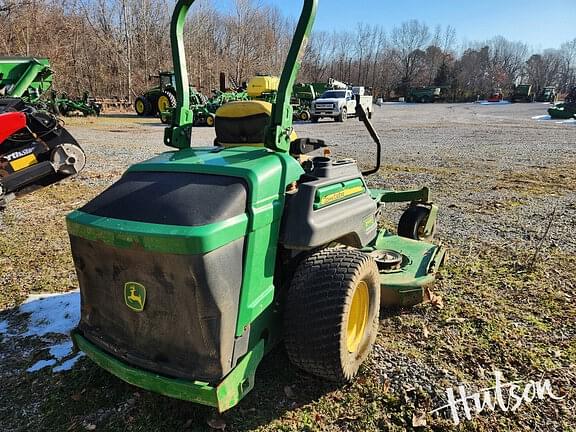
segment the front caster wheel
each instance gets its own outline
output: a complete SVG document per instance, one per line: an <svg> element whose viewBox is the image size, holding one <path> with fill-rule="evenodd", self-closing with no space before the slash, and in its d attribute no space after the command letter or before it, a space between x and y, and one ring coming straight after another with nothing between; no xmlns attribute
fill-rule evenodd
<svg viewBox="0 0 576 432"><path fill-rule="evenodd" d="M433 222L432 228L429 233L425 232L426 225L431 213L430 207L416 204L418 205L411 205L401 216L398 226L398 235L404 237L416 240L427 241L432 241L436 232L436 221Z"/></svg>

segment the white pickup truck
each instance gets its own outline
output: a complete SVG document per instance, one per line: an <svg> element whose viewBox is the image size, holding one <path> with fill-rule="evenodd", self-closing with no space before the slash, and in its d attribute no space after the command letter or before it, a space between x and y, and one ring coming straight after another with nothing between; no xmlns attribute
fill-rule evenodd
<svg viewBox="0 0 576 432"><path fill-rule="evenodd" d="M312 101L310 113L312 122L318 122L320 118L329 117L334 118L335 121L344 122L348 117L356 115L356 96L352 90L339 89L325 91L318 99ZM360 95L360 103L364 109L370 119L372 115L373 105L372 96L368 96Z"/></svg>

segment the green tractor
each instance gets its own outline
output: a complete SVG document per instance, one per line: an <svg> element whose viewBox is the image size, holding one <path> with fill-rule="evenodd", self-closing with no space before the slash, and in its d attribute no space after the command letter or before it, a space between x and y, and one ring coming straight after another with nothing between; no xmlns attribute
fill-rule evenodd
<svg viewBox="0 0 576 432"><path fill-rule="evenodd" d="M316 99L324 91L317 92L314 84L308 83L298 83L293 86L291 104L294 112L293 116L295 120L307 121L311 119L310 109L312 101Z"/></svg>
<svg viewBox="0 0 576 432"><path fill-rule="evenodd" d="M513 89L509 99L511 103L525 102L529 103L533 102L535 97L532 85L526 84L521 84L519 85L514 85Z"/></svg>
<svg viewBox="0 0 576 432"><path fill-rule="evenodd" d="M66 218L81 295L81 321L72 334L75 346L102 368L135 386L172 397L214 407L222 412L236 405L254 386L257 368L265 354L283 339L291 362L305 371L330 381L347 382L353 380L376 340L381 306L412 305L424 300L443 261L445 250L432 242L438 208L430 202L428 188L403 192L369 189L364 176L379 172L381 143L362 107L357 112L377 145L375 168L361 172L354 159L330 159L327 144L320 139L298 138L294 135L291 93L317 10L317 0L305 0L274 102L258 100L228 102L217 111L215 145L203 148L191 147L193 124L182 31L193 0L178 0L171 23L172 52L176 76L177 104L163 142L173 150L130 167L118 182ZM389 202L410 203L399 221L398 236L379 227L379 218Z"/></svg>
<svg viewBox="0 0 576 432"><path fill-rule="evenodd" d="M149 77L158 79L158 85L150 89L144 94L138 97L135 101L134 106L136 113L140 116L155 116L172 108L176 108L176 89L175 76L173 72L159 72L159 75Z"/></svg>
<svg viewBox="0 0 576 432"><path fill-rule="evenodd" d="M546 86L539 91L535 97L535 101L538 102L548 102L553 104L555 103L557 98L557 94L556 87L554 86Z"/></svg>
<svg viewBox="0 0 576 432"><path fill-rule="evenodd" d="M193 126L204 126L213 127L215 124L215 113L221 106L229 102L241 100L249 100L246 92L239 92L231 90L226 91L214 90L214 96L208 99L201 93L192 88L190 90L190 109L193 115ZM160 113L160 118L162 123L167 124L171 124L172 113L174 108L170 106L167 110Z"/></svg>
<svg viewBox="0 0 576 432"><path fill-rule="evenodd" d="M442 100L442 87L418 87L416 88L412 88L410 89L406 98L406 102L427 103L431 103Z"/></svg>
<svg viewBox="0 0 576 432"><path fill-rule="evenodd" d="M207 102L207 98L201 93L197 91L194 88L190 88L190 108L194 114L194 125L196 126L202 123L201 118L201 113L205 112L204 108ZM168 106L164 111L160 111L159 114L160 119L163 124L171 124L172 113L176 106ZM208 116L207 112L203 119Z"/></svg>

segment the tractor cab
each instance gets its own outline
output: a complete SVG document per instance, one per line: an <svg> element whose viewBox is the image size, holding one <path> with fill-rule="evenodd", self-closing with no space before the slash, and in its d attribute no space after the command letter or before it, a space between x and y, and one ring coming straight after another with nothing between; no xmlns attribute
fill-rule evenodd
<svg viewBox="0 0 576 432"><path fill-rule="evenodd" d="M173 91L175 91L176 85L175 80L175 76L173 72L160 72L159 75L159 86L161 91L163 91L169 89Z"/></svg>

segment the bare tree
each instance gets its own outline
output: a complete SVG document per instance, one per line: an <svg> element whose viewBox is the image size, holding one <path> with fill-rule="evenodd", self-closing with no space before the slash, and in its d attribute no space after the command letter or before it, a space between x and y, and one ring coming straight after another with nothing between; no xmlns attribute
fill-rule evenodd
<svg viewBox="0 0 576 432"><path fill-rule="evenodd" d="M514 82L522 74L525 63L528 57L528 48L526 44L521 42L513 42L508 40L501 36L497 36L487 42L487 46L490 48L492 69L491 74L501 87L510 87Z"/></svg>
<svg viewBox="0 0 576 432"><path fill-rule="evenodd" d="M304 57L300 78L304 82L324 82L331 77L351 83L371 87L375 95L389 97L407 91L410 86L429 85L450 87L456 100L467 100L486 95L497 86L504 90L520 80L531 83L538 89L545 85L557 84L564 93L576 84L576 39L566 42L557 50L530 52L525 44L497 36L487 41L470 43L457 54L455 50L456 36L453 28L436 26L432 32L426 24L413 20L404 23L387 33L381 26L361 24L349 31L319 32L313 34ZM98 96L135 96L150 86L149 75L172 68L169 29L172 0L0 0L0 27L4 31L0 44L0 55L49 57L55 74L55 89L77 95L87 90ZM262 0L235 0L227 12L217 11L210 0L198 0L187 22L185 30L185 46L190 82L205 93L217 86L219 73L224 71L238 85L258 73L280 74L296 23Z"/></svg>
<svg viewBox="0 0 576 432"><path fill-rule="evenodd" d="M562 58L560 54L557 50L547 50L542 54L535 54L530 57L526 63L526 70L529 82L535 87L535 91L538 92L544 87L548 85L558 85L557 80L562 61Z"/></svg>
<svg viewBox="0 0 576 432"><path fill-rule="evenodd" d="M402 23L400 27L396 27L392 30L391 39L395 61L394 64L401 76L402 81L401 85L405 92L411 84L422 65L425 54L424 50L431 38L430 31L427 25L416 20L412 20L407 22Z"/></svg>
<svg viewBox="0 0 576 432"><path fill-rule="evenodd" d="M576 86L576 39L563 43L560 48L561 61L559 82L560 88L563 92L568 92L572 87Z"/></svg>

